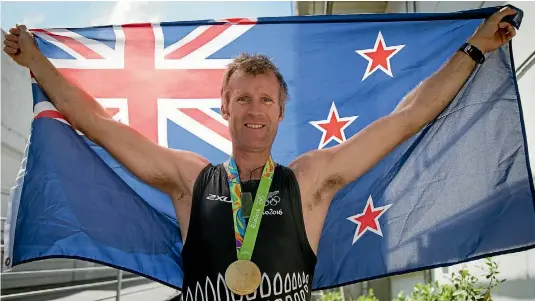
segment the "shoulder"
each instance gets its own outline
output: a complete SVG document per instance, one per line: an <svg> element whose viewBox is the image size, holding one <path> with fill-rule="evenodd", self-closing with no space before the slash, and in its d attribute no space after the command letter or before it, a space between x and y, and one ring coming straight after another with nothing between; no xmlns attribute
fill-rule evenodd
<svg viewBox="0 0 535 301"><path fill-rule="evenodd" d="M322 176L324 175L327 167L329 163L329 159L332 158L332 154L327 150L315 150L302 154L288 165L288 168L292 170L298 180L301 184L305 184L309 183L317 185L321 183L324 180Z"/></svg>
<svg viewBox="0 0 535 301"><path fill-rule="evenodd" d="M215 178L220 179L222 176L226 176L225 171L223 164L213 164L209 162L200 170L194 182L194 188L200 185L206 184L209 181Z"/></svg>
<svg viewBox="0 0 535 301"><path fill-rule="evenodd" d="M289 178L295 177L295 173L294 173L293 169L288 166L287 166L280 164L277 163L275 169L275 175L277 175L286 178L291 177Z"/></svg>

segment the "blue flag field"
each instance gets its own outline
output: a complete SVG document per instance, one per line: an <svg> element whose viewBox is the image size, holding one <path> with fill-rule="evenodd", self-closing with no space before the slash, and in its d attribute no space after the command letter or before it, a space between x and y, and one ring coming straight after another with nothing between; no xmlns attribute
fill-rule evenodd
<svg viewBox="0 0 535 301"><path fill-rule="evenodd" d="M229 130L220 113L220 85L224 69L231 59L243 52L267 54L277 64L288 82L290 97L272 152L275 162L286 165L302 153L343 143L372 122L391 113L405 95L441 67L472 34L482 21L500 8L495 7L452 13L383 14L211 20L61 29L34 29L39 48L61 72L101 103L116 119L127 124L160 145L199 153L215 164L227 160L232 149ZM340 191L331 204L320 241L316 271L312 284L314 291L370 279L463 262L492 255L526 250L535 247L535 196L528 156L525 129L510 43L487 56L486 62L477 68L449 107L419 133L397 148L366 174ZM172 204L168 196L138 180L104 150L75 129L57 111L38 84L32 80L34 117L29 141L19 175L11 191L5 231L4 270L28 262L50 258L73 258L91 261L133 272L178 289L182 286L182 241Z"/></svg>

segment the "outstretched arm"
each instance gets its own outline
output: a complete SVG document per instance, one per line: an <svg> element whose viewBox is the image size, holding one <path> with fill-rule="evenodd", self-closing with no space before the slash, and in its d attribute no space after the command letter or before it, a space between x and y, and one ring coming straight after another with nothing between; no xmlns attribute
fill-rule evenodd
<svg viewBox="0 0 535 301"><path fill-rule="evenodd" d="M337 191L345 185L354 181L365 173L396 147L416 133L440 114L454 98L470 75L476 65L475 61L469 56L463 52L457 52L435 74L424 81L408 94L391 114L375 121L357 134L342 144L326 149L313 151L302 156L290 165L295 172L300 183L303 202L304 217L308 235L313 248L317 246L325 218L330 202ZM509 24L501 21L505 16L515 14L514 10L506 8L494 14L483 23L468 42L485 53L493 51L509 41L515 34L514 28Z"/></svg>
<svg viewBox="0 0 535 301"><path fill-rule="evenodd" d="M104 148L138 178L168 194L172 199L181 228L182 234L186 234L186 228L189 223L189 217L193 184L198 174L207 164L207 160L191 152L171 150L154 143L133 129L111 118L102 106L84 91L66 79L39 50L36 46L30 32L23 26L12 27L6 35L4 51L9 55L19 64L30 69L38 82L57 109L74 127L82 132L90 139Z"/></svg>

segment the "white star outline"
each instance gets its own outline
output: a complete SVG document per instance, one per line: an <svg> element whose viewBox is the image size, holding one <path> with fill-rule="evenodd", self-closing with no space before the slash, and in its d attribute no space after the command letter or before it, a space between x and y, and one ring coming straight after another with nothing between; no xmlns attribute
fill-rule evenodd
<svg viewBox="0 0 535 301"><path fill-rule="evenodd" d="M366 70L361 81L363 81L369 76L379 69L381 70L391 77L393 77L391 68L390 59L395 55L402 49L406 46L404 45L388 46L387 47L382 34L380 30L375 42L374 48L368 49L356 50L355 52L360 55L368 61L367 69ZM370 70L373 63L373 60L364 53L371 52L376 52L378 48L380 42L384 46L384 50L395 50L386 58L387 62L387 70L381 65L379 65L372 70Z"/></svg>
<svg viewBox="0 0 535 301"><path fill-rule="evenodd" d="M379 222L379 218L394 204L389 204L382 206L378 207L374 207L372 196L370 195L367 201L366 205L363 210L362 213L348 217L346 219L358 225L357 226L354 237L352 243L353 246L356 241L362 237L367 231L370 231L382 237L383 237L381 226ZM366 227L362 233L358 234L362 223L354 219L365 215L365 214L369 205L372 211L378 211L375 209L384 209L374 219L378 229L377 230L367 227Z"/></svg>
<svg viewBox="0 0 535 301"><path fill-rule="evenodd" d="M318 149L321 149L326 146L329 142L333 140L341 144L342 143L347 140L345 133L345 129L355 120L360 116L352 116L340 118L334 101L333 101L329 112L326 120L312 121L308 122L311 124L322 132L322 136L319 143ZM322 124L329 123L331 115L334 113L336 121L348 121L341 129L342 141L337 137L333 136L329 137L329 139L323 143L322 143L327 135L327 131L319 125Z"/></svg>

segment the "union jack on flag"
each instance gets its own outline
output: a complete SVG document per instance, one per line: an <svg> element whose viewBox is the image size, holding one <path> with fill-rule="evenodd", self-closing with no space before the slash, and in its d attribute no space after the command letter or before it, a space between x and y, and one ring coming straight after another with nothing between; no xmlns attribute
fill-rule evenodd
<svg viewBox="0 0 535 301"><path fill-rule="evenodd" d="M174 136L173 127L167 124L171 122L227 155L231 153L231 144L227 123L220 115L220 93L219 88L223 73L231 58L212 58L216 53L242 36L255 26L255 19L225 19L213 24L184 26L179 27L167 24L142 24L83 29L37 29L33 31L43 52L60 71L91 95L113 115L115 119L129 125L153 141L165 146L169 145L168 136ZM193 150L201 152L202 148Z"/></svg>
<svg viewBox="0 0 535 301"><path fill-rule="evenodd" d="M226 161L232 150L228 126L220 114L220 87L225 68L233 58L244 52L265 54L273 59L288 83L290 98L272 150L273 159L284 166L307 151L331 147L344 143L371 123L391 113L408 92L437 71L473 33L483 19L497 11L499 6L477 10L451 13L438 13L319 16L212 20L62 29L34 29L38 46L50 61L66 76L104 106L116 119L130 126L161 146L197 152L216 164ZM527 152L525 131L510 45L506 45L487 56L485 63L477 68L448 108L422 131L395 149L358 180L348 185L334 197L323 227L312 289L322 289L369 279L462 262L489 255L524 250L535 246L535 221L534 192ZM32 85L35 116L25 158L11 193L5 229L5 268L40 259L59 257L83 259L121 268L177 288L182 284L182 242L172 204L167 196L137 179L101 147L75 131L57 111L34 79Z"/></svg>

